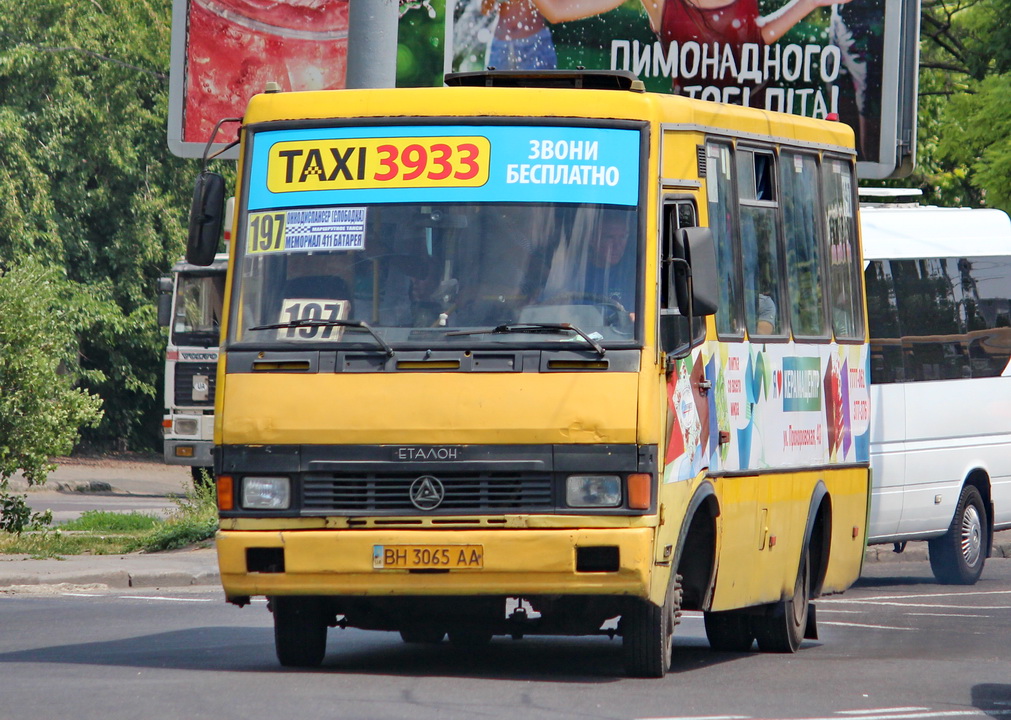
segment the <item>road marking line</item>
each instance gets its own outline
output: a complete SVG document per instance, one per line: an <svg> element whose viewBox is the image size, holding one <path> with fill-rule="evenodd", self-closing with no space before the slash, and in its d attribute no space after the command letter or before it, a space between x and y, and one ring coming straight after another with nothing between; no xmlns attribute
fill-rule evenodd
<svg viewBox="0 0 1011 720"><path fill-rule="evenodd" d="M855 623L839 622L823 621L819 621L818 625L830 625L848 627L854 627L876 629L902 630L907 631L915 630L915 628L889 626Z"/></svg>
<svg viewBox="0 0 1011 720"><path fill-rule="evenodd" d="M914 720L922 718L963 717L987 717L989 713L976 709L967 710L920 712L903 713L893 714L888 713L877 715L864 715L860 716L861 720ZM838 715L831 717L816 717L792 719L790 720L839 720Z"/></svg>
<svg viewBox="0 0 1011 720"><path fill-rule="evenodd" d="M1010 605L1000 606L981 606L945 604L922 603L908 602L904 603L900 602L875 601L867 600L857 600L852 603L876 606L913 607L940 609L946 608L959 609L1002 610L1007 610L1011 609Z"/></svg>
<svg viewBox="0 0 1011 720"><path fill-rule="evenodd" d="M185 598L177 597L155 596L124 595L126 596L117 596L121 599L154 600L180 602L212 602L215 600L211 598Z"/></svg>
<svg viewBox="0 0 1011 720"><path fill-rule="evenodd" d="M638 720L752 720L751 716L733 715L723 715L719 716L676 716L660 718L642 718Z"/></svg>
<svg viewBox="0 0 1011 720"><path fill-rule="evenodd" d="M990 615L978 615L955 613L937 613L909 612L904 615L911 616L942 617L947 618L957 617L972 618L990 618Z"/></svg>
<svg viewBox="0 0 1011 720"><path fill-rule="evenodd" d="M927 707L896 707L892 708L882 708L862 710L855 710L837 711L838 714L847 715L862 715L884 713L908 712L921 711L928 711L931 709Z"/></svg>
<svg viewBox="0 0 1011 720"><path fill-rule="evenodd" d="M1007 595L1011 594L1011 590L1003 591L975 591L921 594L901 595L875 596L857 599L849 598L832 598L820 599L819 602L832 603L859 602L883 600L897 600L917 598L917 599L937 597L962 597L982 595Z"/></svg>

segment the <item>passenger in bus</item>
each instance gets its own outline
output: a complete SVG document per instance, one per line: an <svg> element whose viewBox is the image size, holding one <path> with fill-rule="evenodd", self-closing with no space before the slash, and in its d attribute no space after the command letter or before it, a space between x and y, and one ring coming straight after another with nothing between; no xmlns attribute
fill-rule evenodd
<svg viewBox="0 0 1011 720"><path fill-rule="evenodd" d="M757 335L771 335L776 332L777 322L777 309L776 304L771 295L764 293L758 293L757 298L756 325L755 330Z"/></svg>

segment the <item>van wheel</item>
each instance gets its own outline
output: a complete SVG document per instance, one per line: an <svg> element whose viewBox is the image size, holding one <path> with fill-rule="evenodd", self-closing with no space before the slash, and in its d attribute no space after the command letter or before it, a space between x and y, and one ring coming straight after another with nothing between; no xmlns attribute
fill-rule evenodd
<svg viewBox="0 0 1011 720"><path fill-rule="evenodd" d="M274 620L275 651L280 664L287 667L315 667L320 665L325 655L326 647L327 623L321 604L316 598L294 597L271 597L270 604Z"/></svg>
<svg viewBox="0 0 1011 720"><path fill-rule="evenodd" d="M985 559L986 515L984 504L978 488L967 484L962 490L951 524L946 534L928 541L929 558L931 567L936 579L943 584L954 584L971 585L977 582L982 572Z"/></svg>
<svg viewBox="0 0 1011 720"><path fill-rule="evenodd" d="M767 606L765 614L751 617L751 622L760 650L764 652L792 653L798 650L803 640L808 619L811 577L809 554L806 547L802 556L793 594L790 599Z"/></svg>
<svg viewBox="0 0 1011 720"><path fill-rule="evenodd" d="M750 616L741 611L724 611L722 612L704 612L704 619L706 635L712 650L730 652L746 652L752 647L755 637Z"/></svg>
<svg viewBox="0 0 1011 720"><path fill-rule="evenodd" d="M646 599L630 598L628 607L621 617L620 627L623 638L624 664L627 674L632 677L661 678L668 672L672 665L674 629L680 620L682 595L681 576L674 574L668 588L663 606L657 606Z"/></svg>

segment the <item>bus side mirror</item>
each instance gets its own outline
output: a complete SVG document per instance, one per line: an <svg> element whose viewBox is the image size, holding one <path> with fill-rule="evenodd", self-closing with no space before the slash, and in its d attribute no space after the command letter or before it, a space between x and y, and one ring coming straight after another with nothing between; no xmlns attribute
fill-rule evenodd
<svg viewBox="0 0 1011 720"><path fill-rule="evenodd" d="M685 316L700 317L714 314L718 307L718 295L715 245L710 228L692 227L677 229L673 244L673 256L685 262L674 262L670 276L673 290L680 313Z"/></svg>
<svg viewBox="0 0 1011 720"><path fill-rule="evenodd" d="M224 213L225 183L221 174L204 171L199 174L195 183L189 221L189 228L186 253L186 260L193 265L206 266L212 264L222 233Z"/></svg>
<svg viewBox="0 0 1011 720"><path fill-rule="evenodd" d="M171 277L162 277L158 279L158 292L157 313L158 323L160 327L168 327L171 322L171 310L173 283Z"/></svg>

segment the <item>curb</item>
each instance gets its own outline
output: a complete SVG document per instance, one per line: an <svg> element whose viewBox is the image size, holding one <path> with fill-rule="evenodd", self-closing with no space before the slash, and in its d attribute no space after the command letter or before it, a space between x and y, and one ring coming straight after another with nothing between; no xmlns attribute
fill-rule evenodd
<svg viewBox="0 0 1011 720"><path fill-rule="evenodd" d="M98 585L117 589L204 586L221 586L216 553L212 547L164 553L96 556L67 556L63 559L33 559L27 556L0 556L0 591L18 588L59 585L66 586Z"/></svg>

